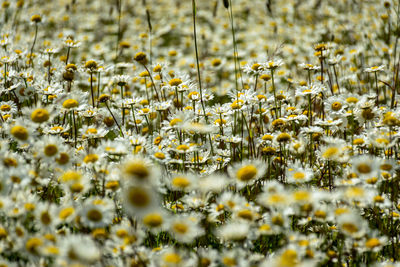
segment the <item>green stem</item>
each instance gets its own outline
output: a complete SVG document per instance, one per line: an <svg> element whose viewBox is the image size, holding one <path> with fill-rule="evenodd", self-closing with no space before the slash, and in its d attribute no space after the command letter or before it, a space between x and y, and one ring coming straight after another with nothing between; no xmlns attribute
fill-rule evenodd
<svg viewBox="0 0 400 267"><path fill-rule="evenodd" d="M203 111L204 116L207 123L208 123L208 119L206 115L204 103L203 98L202 90L201 77L199 63L198 46L197 42L196 23L196 4L195 0L192 0L192 8L193 18L194 34L195 50L196 56L197 70L199 86L200 94L200 99Z"/></svg>
<svg viewBox="0 0 400 267"><path fill-rule="evenodd" d="M38 25L39 24L35 23L35 34L33 43L30 50L30 63L33 68L33 52L35 44L37 39Z"/></svg>

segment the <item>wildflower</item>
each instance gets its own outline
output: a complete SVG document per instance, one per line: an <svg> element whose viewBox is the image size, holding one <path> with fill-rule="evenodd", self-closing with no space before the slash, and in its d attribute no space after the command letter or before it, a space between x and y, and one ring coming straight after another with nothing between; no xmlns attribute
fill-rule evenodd
<svg viewBox="0 0 400 267"><path fill-rule="evenodd" d="M142 224L148 229L153 232L157 232L162 230L168 220L168 218L166 214L161 210L157 210L153 211L149 211L148 213L143 214L142 219Z"/></svg>
<svg viewBox="0 0 400 267"><path fill-rule="evenodd" d="M136 216L141 214L146 213L152 209L157 206L157 197L156 193L151 187L147 186L129 184L124 186L123 193L123 197L124 207L128 213Z"/></svg>
<svg viewBox="0 0 400 267"><path fill-rule="evenodd" d="M147 62L147 57L145 53L141 52L139 52L135 55L134 60L136 61L143 65L147 64L148 60Z"/></svg>
<svg viewBox="0 0 400 267"><path fill-rule="evenodd" d="M188 174L174 174L170 179L170 186L171 190L178 191L185 191L187 192L192 190L196 188L196 181L194 177L192 175Z"/></svg>
<svg viewBox="0 0 400 267"><path fill-rule="evenodd" d="M32 15L30 20L32 21L30 22L39 23L43 20L42 19L41 15L37 14L33 15Z"/></svg>
<svg viewBox="0 0 400 267"><path fill-rule="evenodd" d="M367 68L364 69L364 72L371 73L382 71L383 71L385 66L383 65L379 65L381 66L375 66Z"/></svg>
<svg viewBox="0 0 400 267"><path fill-rule="evenodd" d="M321 148L321 157L326 160L338 161L339 162L345 162L348 158L347 149L344 143L343 142L339 142L335 144L334 142L330 142L329 144Z"/></svg>
<svg viewBox="0 0 400 267"><path fill-rule="evenodd" d="M183 215L181 216L175 216L171 221L169 224L169 229L174 237L178 242L185 243L192 243L195 239L203 234L203 230L199 225L199 218L196 217L198 216L192 215Z"/></svg>
<svg viewBox="0 0 400 267"><path fill-rule="evenodd" d="M351 162L353 170L353 172L357 174L358 177L362 177L369 178L376 177L378 176L379 166L379 162L375 159L373 157L365 156L360 156L356 158L352 158Z"/></svg>
<svg viewBox="0 0 400 267"><path fill-rule="evenodd" d="M153 181L157 178L158 172L157 168L150 163L150 162L143 158L139 157L131 157L133 158L128 158L123 166L122 170L122 174L124 178L125 178L127 182L134 182L145 183L145 184Z"/></svg>
<svg viewBox="0 0 400 267"><path fill-rule="evenodd" d="M288 167L286 177L288 183L293 183L298 184L310 181L312 179L313 175L313 174L312 170L308 168L305 169L301 168L298 164L289 169Z"/></svg>
<svg viewBox="0 0 400 267"><path fill-rule="evenodd" d="M247 223L237 222L231 222L233 223L226 224L219 229L217 234L222 240L229 241L242 241L248 237L250 229L250 227Z"/></svg>
<svg viewBox="0 0 400 267"><path fill-rule="evenodd" d="M231 177L236 180L236 185L240 188L242 188L247 185L252 184L255 182L265 174L266 169L264 165L259 161L253 161L251 162L244 162L240 164L237 164L228 170Z"/></svg>
<svg viewBox="0 0 400 267"><path fill-rule="evenodd" d="M276 59L278 60L273 60L267 61L267 62L262 64L265 69L267 69L274 70L283 65L283 61L280 59Z"/></svg>
<svg viewBox="0 0 400 267"><path fill-rule="evenodd" d="M93 199L91 200L87 200L80 213L80 222L84 225L90 228L99 228L104 227L108 225L112 222L112 210L109 203L103 200L99 199Z"/></svg>
<svg viewBox="0 0 400 267"><path fill-rule="evenodd" d="M61 242L60 249L60 253L65 261L71 263L88 264L92 264L99 260L101 256L100 251L94 242L91 238L87 236L75 235L70 235Z"/></svg>
<svg viewBox="0 0 400 267"><path fill-rule="evenodd" d="M88 60L87 62L86 60L84 67L90 72L92 72L97 71L98 67L98 63L94 60Z"/></svg>

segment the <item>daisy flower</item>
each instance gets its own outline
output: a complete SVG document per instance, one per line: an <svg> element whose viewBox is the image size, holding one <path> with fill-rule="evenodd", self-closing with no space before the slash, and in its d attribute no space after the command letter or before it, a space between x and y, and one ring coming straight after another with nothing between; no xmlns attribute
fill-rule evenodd
<svg viewBox="0 0 400 267"><path fill-rule="evenodd" d="M231 178L234 179L235 185L240 189L248 185L250 185L256 182L256 181L264 176L266 172L266 169L265 164L258 160L255 160L251 161L243 161L242 163L229 167L228 172Z"/></svg>

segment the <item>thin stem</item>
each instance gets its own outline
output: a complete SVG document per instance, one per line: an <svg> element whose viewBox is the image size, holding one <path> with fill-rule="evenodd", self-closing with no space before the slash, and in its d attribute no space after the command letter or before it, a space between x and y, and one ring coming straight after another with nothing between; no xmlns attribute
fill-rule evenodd
<svg viewBox="0 0 400 267"><path fill-rule="evenodd" d="M277 110L276 93L274 79L274 71L275 70L271 69L271 74L272 88L274 96L274 103L275 119L279 118L278 117Z"/></svg>
<svg viewBox="0 0 400 267"><path fill-rule="evenodd" d="M33 43L30 50L30 63L33 68L33 50L37 39L38 25L39 24L35 23L35 34Z"/></svg>
<svg viewBox="0 0 400 267"><path fill-rule="evenodd" d="M375 73L375 77L376 93L376 105L379 105L379 93L378 82L377 73L375 70L374 75Z"/></svg>
<svg viewBox="0 0 400 267"><path fill-rule="evenodd" d="M70 47L68 47L67 50L66 63L67 66L68 64L70 53Z"/></svg>
<svg viewBox="0 0 400 267"><path fill-rule="evenodd" d="M117 63L118 57L118 51L121 35L121 18L122 4L122 0L117 0L118 16L118 25L117 40L115 54L115 60Z"/></svg>
<svg viewBox="0 0 400 267"><path fill-rule="evenodd" d="M93 74L94 73L90 72L90 87L91 91L92 103L93 108L95 107L94 98L93 83Z"/></svg>
<svg viewBox="0 0 400 267"><path fill-rule="evenodd" d="M77 142L77 129L75 117L75 113L73 109L71 112L72 113L74 128L74 142L76 148Z"/></svg>
<svg viewBox="0 0 400 267"><path fill-rule="evenodd" d="M118 127L120 131L121 136L124 137L124 135L121 127L116 119L114 115L109 107L107 102L105 102L106 107L110 113Z"/></svg>
<svg viewBox="0 0 400 267"><path fill-rule="evenodd" d="M234 56L235 74L235 87L237 92L238 90L238 80L237 82L238 74L238 70L239 70L242 86L243 89L243 81L241 73L241 71L237 56L238 55L237 48L237 44L235 34L234 22L233 17L233 13L231 0L229 0L229 8L228 13L230 21L231 27L232 36L234 52Z"/></svg>
<svg viewBox="0 0 400 267"><path fill-rule="evenodd" d="M203 111L205 117L207 123L208 121L205 110L205 106L204 106L202 90L201 77L199 63L198 47L197 43L196 24L196 4L195 0L192 0L192 8L193 18L194 34L195 50L196 56L197 70L199 86L200 94L200 99Z"/></svg>
<svg viewBox="0 0 400 267"><path fill-rule="evenodd" d="M146 10L146 15L149 31L149 54L150 66L152 63L152 29L151 18L149 9L148 9L146 4L146 0L143 0L142 2Z"/></svg>
<svg viewBox="0 0 400 267"><path fill-rule="evenodd" d="M340 85L339 85L337 73L335 65L333 65L333 68L336 82L338 90L339 95L340 93Z"/></svg>
<svg viewBox="0 0 400 267"><path fill-rule="evenodd" d="M100 91L100 84L101 72L98 72L97 87L97 99L99 99ZM99 104L99 101L97 101L97 108Z"/></svg>
<svg viewBox="0 0 400 267"><path fill-rule="evenodd" d="M152 83L152 87L154 90L156 94L157 100L160 101L160 100L155 84L152 76L150 71L149 70L146 65L143 64L144 67L148 73Z"/></svg>

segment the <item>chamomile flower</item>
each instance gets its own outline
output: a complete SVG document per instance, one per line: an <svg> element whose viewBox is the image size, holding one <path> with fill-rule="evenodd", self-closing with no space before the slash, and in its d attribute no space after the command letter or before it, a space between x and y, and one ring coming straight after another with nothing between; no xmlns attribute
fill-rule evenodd
<svg viewBox="0 0 400 267"><path fill-rule="evenodd" d="M353 172L357 174L358 177L365 178L369 178L376 177L378 176L379 168L379 161L375 158L369 156L363 155L365 156L361 156L352 158L351 163Z"/></svg>
<svg viewBox="0 0 400 267"><path fill-rule="evenodd" d="M259 179L265 175L266 170L265 165L260 161L255 161L257 160L253 161L246 161L229 168L228 172L229 172L230 176L235 182L238 188L242 188L246 186L246 185L250 185L254 183Z"/></svg>
<svg viewBox="0 0 400 267"><path fill-rule="evenodd" d="M264 186L264 192L258 196L257 202L263 206L265 207L282 208L286 206L290 203L291 200L289 195L284 190L280 185L274 183L274 182L270 182Z"/></svg>
<svg viewBox="0 0 400 267"><path fill-rule="evenodd" d="M171 233L176 240L181 243L191 243L199 236L203 235L204 231L200 226L200 218L194 214L192 215L188 215L174 216L169 223L169 227L168 228Z"/></svg>
<svg viewBox="0 0 400 267"><path fill-rule="evenodd" d="M59 156L59 152L63 150L64 146L63 142L60 137L52 136L47 136L49 137L45 137L34 145L34 149L38 152L38 155L37 155L40 159L46 163L53 163L57 160Z"/></svg>
<svg viewBox="0 0 400 267"><path fill-rule="evenodd" d="M54 116L53 108L45 107L41 106L37 106L36 108L23 110L24 114L25 112L29 118L33 123L40 124L46 123L51 121L51 119L55 117Z"/></svg>
<svg viewBox="0 0 400 267"><path fill-rule="evenodd" d="M157 207L158 203L158 198L157 194L154 189L148 186L142 185L137 185L130 183L123 186L123 206L127 213L136 216L141 215L150 211Z"/></svg>
<svg viewBox="0 0 400 267"><path fill-rule="evenodd" d="M89 181L90 183L89 178L85 175L78 171L70 170L66 170L60 175L58 179L61 184L66 187L67 191L68 189L72 194L82 193L88 189Z"/></svg>
<svg viewBox="0 0 400 267"><path fill-rule="evenodd" d="M71 94L65 95L61 97L57 100L62 111L73 111L82 109L84 105L88 103L88 94L84 93L79 94L77 93L73 93Z"/></svg>
<svg viewBox="0 0 400 267"><path fill-rule="evenodd" d="M308 168L303 168L298 164L288 169L287 168L286 178L288 183L300 184L303 183L309 182L313 177L313 173L312 169Z"/></svg>
<svg viewBox="0 0 400 267"><path fill-rule="evenodd" d="M63 239L60 245L60 252L62 261L66 264L94 264L100 259L101 255L99 248L97 247L95 243L90 237L81 235L70 235L66 237L68 238Z"/></svg>
<svg viewBox="0 0 400 267"><path fill-rule="evenodd" d="M379 72L384 70L385 66L386 65L382 65L378 66L374 66L367 68L364 69L364 72L371 73Z"/></svg>
<svg viewBox="0 0 400 267"><path fill-rule="evenodd" d="M34 129L32 125L27 121L25 120L18 119L13 122L9 124L7 124L6 129L6 130L10 137L17 141L20 145L25 146L31 143L32 142L34 135Z"/></svg>
<svg viewBox="0 0 400 267"><path fill-rule="evenodd" d="M218 236L224 241L242 241L248 238L248 236L250 233L250 225L247 223L242 222L238 221L237 222L233 222L227 223L220 227L217 231L217 236Z"/></svg>
<svg viewBox="0 0 400 267"><path fill-rule="evenodd" d="M83 206L80 212L79 211L80 217L80 222L85 226L91 228L101 228L111 224L113 216L112 206L109 202L102 199L88 199Z"/></svg>
<svg viewBox="0 0 400 267"><path fill-rule="evenodd" d="M365 221L358 215L354 213L346 213L341 215L337 218L337 219L339 227L343 233L350 236L355 238L360 237L364 235L368 229Z"/></svg>
<svg viewBox="0 0 400 267"><path fill-rule="evenodd" d="M341 143L336 144L332 143L329 144L321 148L320 154L322 159L340 162L344 162L348 160L348 152L346 147L345 144Z"/></svg>
<svg viewBox="0 0 400 267"><path fill-rule="evenodd" d="M16 114L17 110L17 105L12 101L3 101L1 102L0 103L0 113L3 117L6 114Z"/></svg>
<svg viewBox="0 0 400 267"><path fill-rule="evenodd" d="M218 193L222 191L227 185L229 181L228 177L221 175L211 175L206 177L200 178L198 182L199 190L205 194L209 192L213 192Z"/></svg>
<svg viewBox="0 0 400 267"><path fill-rule="evenodd" d="M179 191L188 192L196 188L197 186L197 179L192 175L188 173L178 173L171 175L171 176L168 181L169 181L169 186L172 191Z"/></svg>
<svg viewBox="0 0 400 267"><path fill-rule="evenodd" d="M56 221L56 215L55 210L56 212L56 207L52 205L49 205L42 203L38 206L40 207L35 208L36 221L38 222L41 228L47 230L52 229L53 226Z"/></svg>
<svg viewBox="0 0 400 267"><path fill-rule="evenodd" d="M166 226L166 222L170 221L168 216L164 211L160 209L155 209L157 210L150 210L146 213L144 213L141 217L141 222L145 228L154 233L156 233L163 230Z"/></svg>
<svg viewBox="0 0 400 267"><path fill-rule="evenodd" d="M158 178L159 173L158 172L158 168L152 164L149 160L138 156L139 157L130 157L126 159L122 167L122 176L126 182L131 183L139 183L148 184L155 183Z"/></svg>

